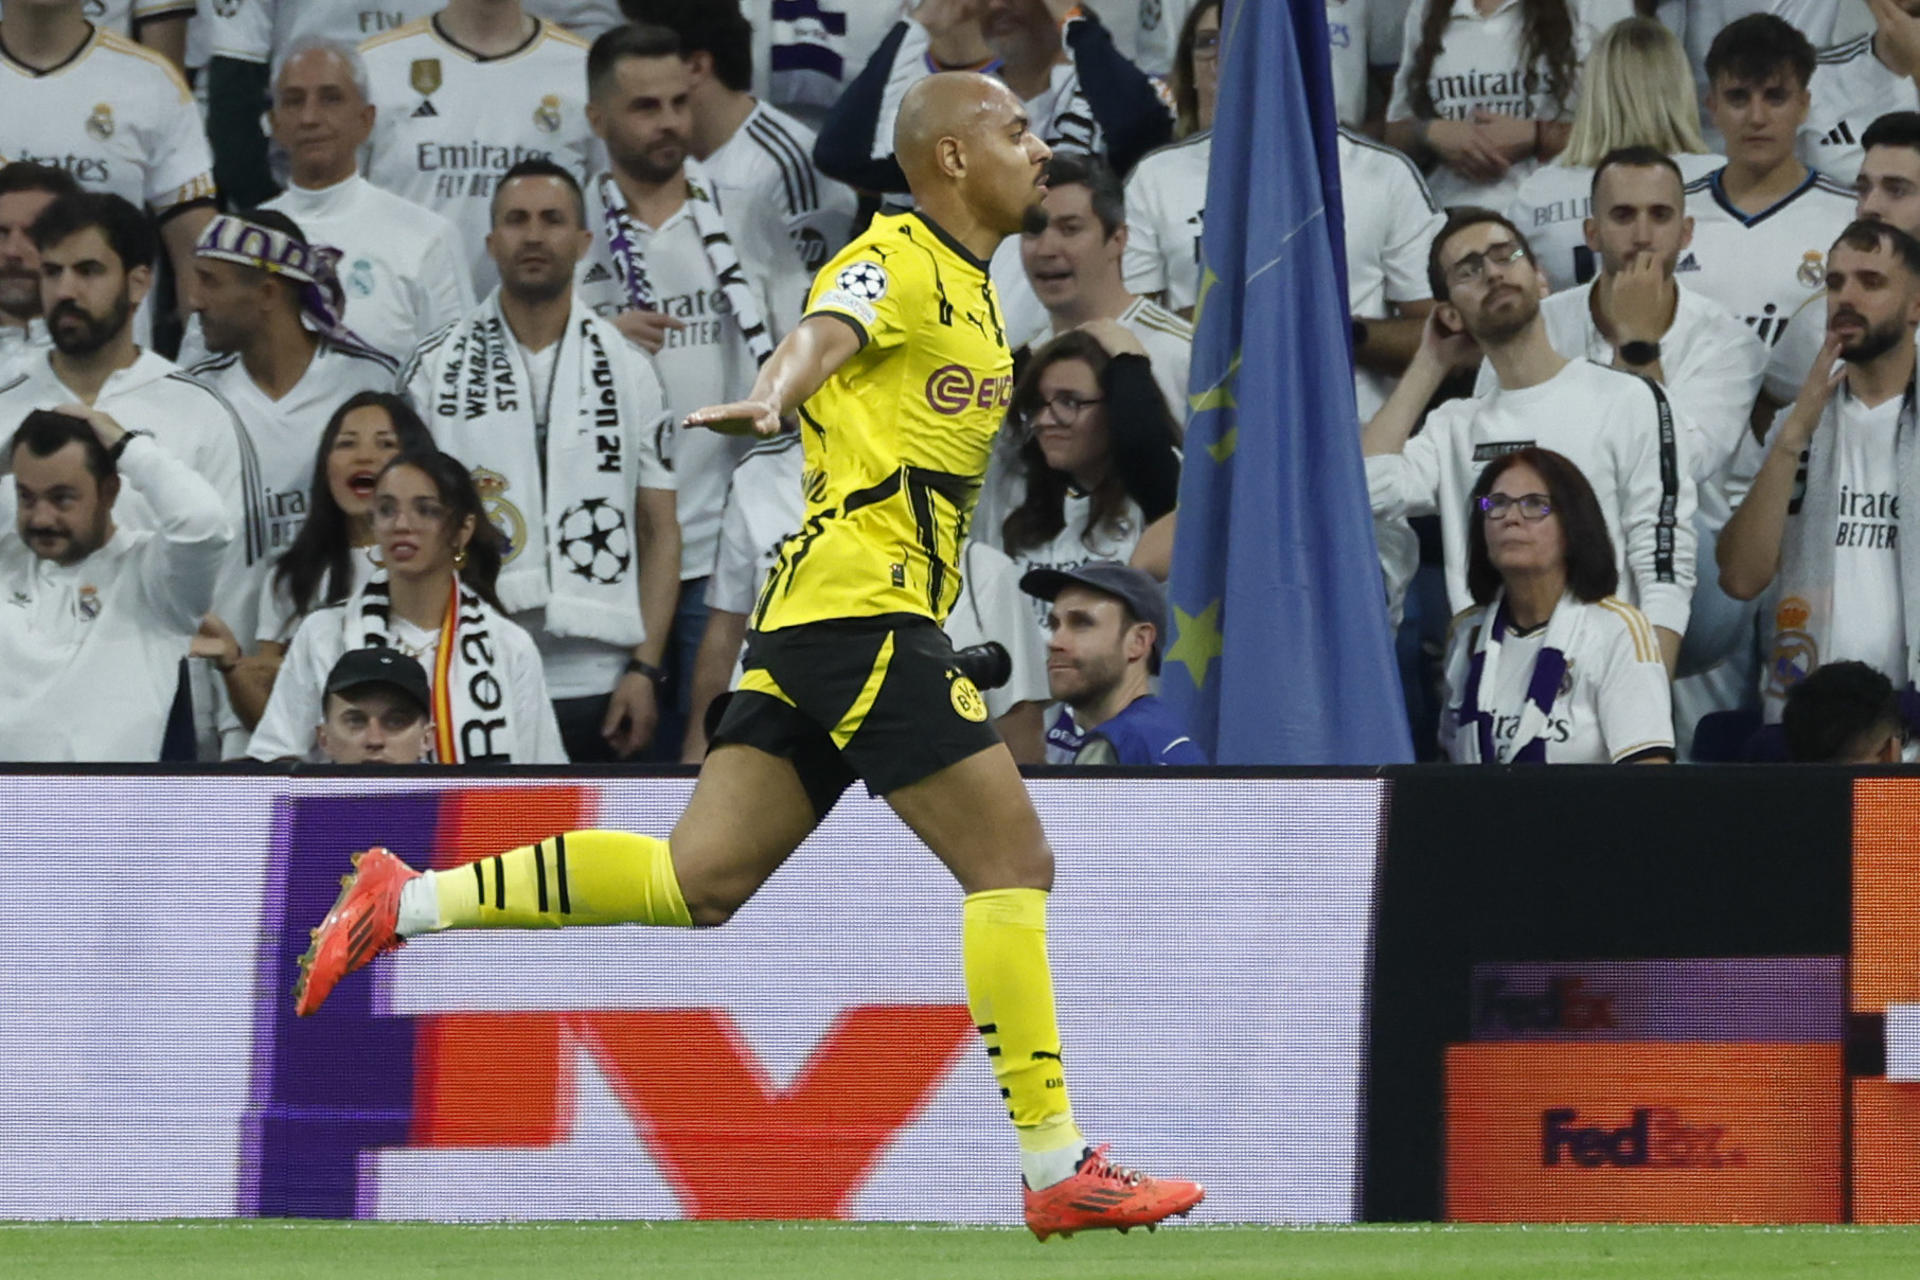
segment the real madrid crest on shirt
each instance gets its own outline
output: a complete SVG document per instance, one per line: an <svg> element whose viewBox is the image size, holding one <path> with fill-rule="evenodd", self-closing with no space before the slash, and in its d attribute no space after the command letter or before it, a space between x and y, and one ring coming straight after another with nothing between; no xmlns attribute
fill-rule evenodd
<svg viewBox="0 0 1920 1280"><path fill-rule="evenodd" d="M1824 253L1820 251L1809 251L1802 255L1801 264L1796 274L1796 281L1810 289L1821 287L1825 279Z"/></svg>
<svg viewBox="0 0 1920 1280"><path fill-rule="evenodd" d="M502 565L511 563L526 545L528 538L527 524L522 513L505 495L510 486L508 479L498 472L482 467L475 467L472 472L475 486L481 496L483 509L506 543L502 550Z"/></svg>
<svg viewBox="0 0 1920 1280"><path fill-rule="evenodd" d="M536 127L547 133L557 133L563 124L563 117L559 95L549 94L542 97L533 117Z"/></svg>
<svg viewBox="0 0 1920 1280"><path fill-rule="evenodd" d="M113 136L115 129L114 112L108 103L98 103L94 107L86 123L86 128L89 135L100 141L107 141Z"/></svg>
<svg viewBox="0 0 1920 1280"><path fill-rule="evenodd" d="M1813 612L1807 601L1796 596L1788 596L1776 608L1776 635L1766 674L1768 695L1783 699L1787 692L1804 680L1818 667L1820 660L1816 641L1805 628Z"/></svg>

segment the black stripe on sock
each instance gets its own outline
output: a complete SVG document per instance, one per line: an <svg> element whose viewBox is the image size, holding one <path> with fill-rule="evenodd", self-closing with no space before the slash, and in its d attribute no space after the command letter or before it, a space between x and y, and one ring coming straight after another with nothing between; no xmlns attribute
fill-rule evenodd
<svg viewBox="0 0 1920 1280"><path fill-rule="evenodd" d="M479 905L484 906L486 902L485 895L485 884L483 868L480 862L477 861L471 864L476 880Z"/></svg>
<svg viewBox="0 0 1920 1280"><path fill-rule="evenodd" d="M999 1057L1002 1053L1002 1049L997 1046L990 1046L985 1049L988 1057Z"/></svg>
<svg viewBox="0 0 1920 1280"><path fill-rule="evenodd" d="M497 855L492 859L494 866L496 894L497 899L496 906L500 909L505 909L506 905L504 873L504 867L501 855Z"/></svg>
<svg viewBox="0 0 1920 1280"><path fill-rule="evenodd" d="M556 878L558 890L559 909L562 914L570 914L570 899L566 857L565 834L556 835Z"/></svg>
<svg viewBox="0 0 1920 1280"><path fill-rule="evenodd" d="M547 912L549 896L545 875L545 863L543 842L536 842L533 850L536 869L536 877L538 888L538 911L543 914Z"/></svg>
<svg viewBox="0 0 1920 1280"><path fill-rule="evenodd" d="M997 1024L993 1023L977 1025L976 1029L981 1035L997 1034Z"/></svg>

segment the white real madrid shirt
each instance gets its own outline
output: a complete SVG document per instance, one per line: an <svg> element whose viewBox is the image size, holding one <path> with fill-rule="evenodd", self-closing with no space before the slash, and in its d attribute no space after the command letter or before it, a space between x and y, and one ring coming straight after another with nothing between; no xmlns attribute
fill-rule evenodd
<svg viewBox="0 0 1920 1280"><path fill-rule="evenodd" d="M206 27L211 56L277 66L281 55L301 40L324 39L353 45L430 15L444 7L445 0L202 0L199 17Z"/></svg>
<svg viewBox="0 0 1920 1280"><path fill-rule="evenodd" d="M1592 167L1548 163L1539 167L1522 181L1505 213L1528 238L1538 268L1546 274L1555 292L1588 282L1598 272L1599 262L1586 246L1584 222L1591 214ZM1681 172L1683 184L1694 182L1725 166L1724 155L1681 153L1671 157Z"/></svg>
<svg viewBox="0 0 1920 1280"><path fill-rule="evenodd" d="M319 339L307 368L298 382L276 401L259 387L236 352L218 356L189 368L187 374L213 388L227 401L244 425L258 460L268 561L276 560L287 550L305 522L318 445L331 415L345 400L362 391L392 391L397 370L395 363L380 353ZM263 574L269 565L264 560L256 569Z"/></svg>
<svg viewBox="0 0 1920 1280"><path fill-rule="evenodd" d="M242 637L253 634L258 594L257 566L265 560L266 528L257 454L243 424L221 396L153 352L142 349L134 364L110 374L92 404L128 429L149 431L169 452L210 484L223 503L223 516L232 528L213 599L213 610ZM12 382L0 386L0 422L18 422L34 409L51 409L79 398L54 373L50 359L43 358L27 363ZM124 529L154 527L144 495L122 496L116 518Z"/></svg>
<svg viewBox="0 0 1920 1280"><path fill-rule="evenodd" d="M1658 626L1684 635L1695 581L1695 483L1686 450L1689 431L1663 390L1643 378L1572 358L1557 375L1538 385L1441 403L1400 453L1365 458L1372 508L1376 518L1439 514L1449 598L1456 611L1472 605L1466 577L1469 495L1485 464L1521 447L1535 445L1562 453L1578 466L1593 487L1615 547L1623 594Z"/></svg>
<svg viewBox="0 0 1920 1280"><path fill-rule="evenodd" d="M1842 389L1833 398L1839 496L1834 534L1833 589L1829 652L1819 658L1824 663L1859 660L1888 676L1898 689L1907 683L1907 640L1899 564L1899 469L1896 442L1902 399L1897 395L1877 406L1867 407Z"/></svg>
<svg viewBox="0 0 1920 1280"><path fill-rule="evenodd" d="M1851 185L1857 177L1864 153L1861 138L1876 118L1892 112L1920 110L1920 89L1911 77L1897 75L1881 62L1874 49L1875 36L1871 33L1821 51L1808 87L1812 102L1796 143L1801 162L1844 185Z"/></svg>
<svg viewBox="0 0 1920 1280"><path fill-rule="evenodd" d="M458 230L447 218L382 189L357 174L334 186L315 190L292 185L262 207L283 211L299 225L310 243L341 250L336 270L347 299L345 322L369 346L397 362L404 361L429 336L475 306L468 260Z"/></svg>
<svg viewBox="0 0 1920 1280"><path fill-rule="evenodd" d="M801 528L805 506L802 487L803 451L798 435L787 434L756 446L735 470L723 517L721 543L707 595L708 608L749 616L760 590L777 559L781 543ZM1005 686L983 692L991 716L1000 717L1020 702L1048 700L1044 647L1031 623L1030 598L1019 590L1016 567L1000 551L974 540L962 550L961 593L943 626L956 650L993 639L1007 648L1013 672ZM737 658L732 683L737 686L743 663Z"/></svg>
<svg viewBox="0 0 1920 1280"><path fill-rule="evenodd" d="M1801 185L1765 211L1749 215L1736 208L1724 194L1724 168L1686 185L1686 214L1694 219L1693 239L1676 266L1676 280L1726 307L1748 325L1770 348L1779 341L1787 323L1803 304L1824 291L1826 253L1837 236L1855 218L1855 193L1810 170Z"/></svg>
<svg viewBox="0 0 1920 1280"><path fill-rule="evenodd" d="M652 357L674 425L671 443L663 451L676 477L682 538L682 579L691 580L709 576L718 546L721 514L732 470L754 443L753 437L726 436L703 428L684 429L679 425L694 409L743 398L751 389L759 369L721 290L688 206L684 204L657 229L633 219L657 307L686 326L667 332L663 348ZM723 200L721 212L748 283L776 339L797 321L801 297L793 287L804 280L782 234L760 219L740 217ZM603 318L628 309L626 296L609 255L594 182L588 186L589 219L594 222L594 240L575 275L578 294Z"/></svg>
<svg viewBox="0 0 1920 1280"><path fill-rule="evenodd" d="M1385 319L1394 314L1393 304L1429 300L1432 295L1427 276L1428 248L1445 219L1414 164L1403 154L1343 127L1338 132L1337 151L1345 216L1344 239L1348 271L1350 316L1371 320ZM1391 393L1394 379L1356 366L1354 376L1359 421L1370 419Z"/></svg>
<svg viewBox="0 0 1920 1280"><path fill-rule="evenodd" d="M721 191L724 209L766 208L778 211L804 270L811 275L848 242L858 202L852 189L819 173L813 162L814 132L787 114L759 100L734 134L701 163L708 176Z"/></svg>
<svg viewBox="0 0 1920 1280"><path fill-rule="evenodd" d="M1767 351L1752 331L1722 306L1679 284L1674 319L1659 340L1664 386L1680 419L1692 430L1686 451L1697 484L1720 474L1750 429L1750 417L1767 359ZM1593 320L1592 297L1596 281L1548 296L1539 306L1549 342L1562 357L1611 367L1618 352ZM1490 362L1482 361L1474 394L1488 395L1499 385Z"/></svg>
<svg viewBox="0 0 1920 1280"><path fill-rule="evenodd" d="M1209 130L1151 152L1137 164L1124 189L1129 238L1123 259L1123 274L1129 291L1158 298L1168 309L1189 313L1198 299L1200 249L1212 135Z"/></svg>
<svg viewBox="0 0 1920 1280"><path fill-rule="evenodd" d="M1674 739L1668 675L1647 617L1624 601L1609 597L1590 604L1567 598L1556 609L1574 608L1585 615L1571 652L1567 652L1567 671L1548 716L1544 735L1546 764L1607 764L1662 748L1672 751ZM1481 707L1494 715L1496 740L1503 754L1511 751L1536 661L1545 643L1547 624L1524 634L1506 634L1492 690L1482 690ZM1478 731L1461 720L1462 703L1476 632L1487 623L1487 608L1479 607L1456 619L1449 640L1441 745L1454 760L1462 759L1461 739Z"/></svg>
<svg viewBox="0 0 1920 1280"><path fill-rule="evenodd" d="M1324 0L1336 113L1341 124L1351 126L1361 125L1365 118L1368 86L1368 40L1370 0Z"/></svg>
<svg viewBox="0 0 1920 1280"><path fill-rule="evenodd" d="M66 63L42 72L25 67L0 48L0 154L11 160L29 160L66 170L86 189L110 192L157 213L213 196L212 159L200 117L185 79L164 55L98 26L92 35Z"/></svg>
<svg viewBox="0 0 1920 1280"><path fill-rule="evenodd" d="M542 20L524 45L502 56L482 57L454 43L430 17L371 39L361 47L377 117L366 160L366 177L378 186L446 216L460 230L475 295L484 295L497 281L497 272L485 249L491 198L501 176L514 164L532 157L550 158L585 179L593 164L597 143L585 119L585 40Z"/></svg>
<svg viewBox="0 0 1920 1280"><path fill-rule="evenodd" d="M102 547L75 565L62 566L39 558L19 537L11 520L0 531L0 661L9 675L0 685L0 761L157 761L178 682L178 667L209 604L232 531L218 495L186 465L151 440L133 438L120 456L121 492L144 495L151 528L118 528Z"/></svg>

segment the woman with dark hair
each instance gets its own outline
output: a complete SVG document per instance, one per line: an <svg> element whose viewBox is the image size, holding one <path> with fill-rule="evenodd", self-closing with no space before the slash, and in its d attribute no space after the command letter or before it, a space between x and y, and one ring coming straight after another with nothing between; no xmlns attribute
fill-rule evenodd
<svg viewBox="0 0 1920 1280"><path fill-rule="evenodd" d="M315 454L305 523L277 561L262 588L253 656L243 656L241 644L228 628L204 624L194 652L212 659L223 677L235 711L249 730L258 723L298 622L314 608L340 602L370 578L374 570L371 504L375 476L397 453L430 451L434 446L429 432L404 396L364 390L343 401L327 421Z"/></svg>
<svg viewBox="0 0 1920 1280"><path fill-rule="evenodd" d="M1527 446L1488 464L1471 493L1474 512L1468 531L1468 587L1476 605L1456 619L1449 646L1441 745L1455 763L1671 763L1675 757L1668 677L1651 625L1638 609L1612 596L1619 582L1613 546L1598 500L1576 465L1558 452Z"/></svg>
<svg viewBox="0 0 1920 1280"><path fill-rule="evenodd" d="M1181 29L1171 81L1177 116L1176 142L1152 152L1141 160L1127 180L1125 202L1128 233L1122 266L1127 289L1152 298L1189 317L1197 300L1199 275L1197 245L1211 156L1211 135L1219 78L1221 0L1201 0L1189 13Z"/></svg>
<svg viewBox="0 0 1920 1280"><path fill-rule="evenodd" d="M1003 551L1022 573L1035 568L1063 569L1098 560L1127 561L1148 524L1171 511L1177 499L1180 465L1179 432L1137 337L1113 321L1097 321L1057 336L1035 352L1016 384L1008 416L973 521L974 538ZM1046 602L1034 600L1036 625L1045 622Z"/></svg>
<svg viewBox="0 0 1920 1280"><path fill-rule="evenodd" d="M396 455L379 473L373 490L371 520L377 549L376 572L345 601L312 611L300 624L248 753L261 760L310 757L324 710L324 681L348 648L389 647L417 660L430 676L435 760L441 763L493 762L556 763L567 762L534 641L526 631L506 617L494 592L502 561L502 537L489 520L468 468L451 456L430 448Z"/></svg>
<svg viewBox="0 0 1920 1280"><path fill-rule="evenodd" d="M1408 12L1402 54L1387 115L1386 141L1427 167L1432 194L1441 206L1467 204L1505 209L1522 179L1565 147L1577 94L1580 68L1599 30L1633 12L1625 0L1417 0Z"/></svg>

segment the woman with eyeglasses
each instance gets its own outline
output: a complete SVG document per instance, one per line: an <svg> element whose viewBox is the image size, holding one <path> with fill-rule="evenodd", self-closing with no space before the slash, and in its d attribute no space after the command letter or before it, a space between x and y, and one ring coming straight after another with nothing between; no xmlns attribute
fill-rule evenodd
<svg viewBox="0 0 1920 1280"><path fill-rule="evenodd" d="M471 474L459 460L429 448L395 455L379 472L372 491L371 520L377 553L375 572L343 602L313 611L299 624L248 754L260 760L312 759L324 711L324 680L349 648L389 647L417 660L430 676L435 761L442 763L567 763L535 644L530 635L506 616L494 592L503 556L503 537L490 522Z"/></svg>
<svg viewBox="0 0 1920 1280"><path fill-rule="evenodd" d="M1100 560L1127 561L1148 524L1172 511L1177 499L1180 467L1179 429L1153 377L1151 366L1138 338L1114 321L1104 319L1061 334L1036 351L1015 385L1010 410L973 519L973 537L997 548L1013 560L1021 575L1034 568L1064 569ZM1046 602L1034 599L1036 627L1044 623Z"/></svg>
<svg viewBox="0 0 1920 1280"><path fill-rule="evenodd" d="M1528 446L1504 455L1485 467L1472 491L1468 539L1468 586L1476 606L1455 619L1446 666L1446 706L1441 725L1441 745L1455 763L1672 763L1675 753L1668 676L1650 623L1638 609L1614 597L1619 573L1605 520L1593 490L1574 462L1551 450Z"/></svg>
<svg viewBox="0 0 1920 1280"><path fill-rule="evenodd" d="M1128 235L1122 271L1129 291L1146 296L1190 318L1198 296L1198 247L1211 155L1211 136L1219 79L1221 0L1201 0L1188 14L1181 29L1170 79L1176 110L1175 142L1148 154L1135 167L1124 190Z"/></svg>

